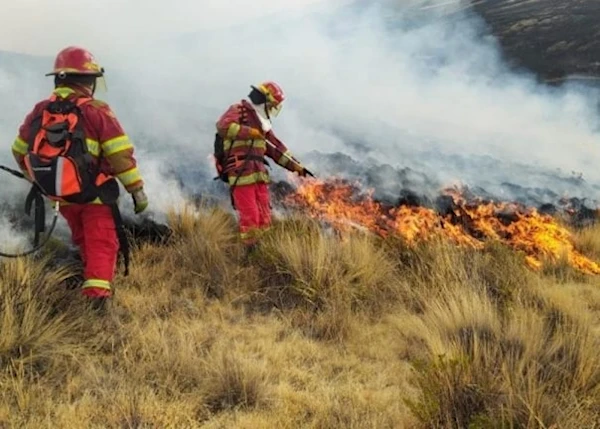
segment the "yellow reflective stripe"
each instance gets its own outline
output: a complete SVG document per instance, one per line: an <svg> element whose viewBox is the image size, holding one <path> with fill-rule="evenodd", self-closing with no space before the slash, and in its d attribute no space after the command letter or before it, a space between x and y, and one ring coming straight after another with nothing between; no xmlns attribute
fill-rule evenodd
<svg viewBox="0 0 600 429"><path fill-rule="evenodd" d="M235 140L233 143L233 148L248 147L252 146L253 148L262 149L266 149L266 143L263 139L258 139L254 140L254 145L252 145L253 140ZM232 146L231 140L224 140L224 147L225 151L229 151Z"/></svg>
<svg viewBox="0 0 600 429"><path fill-rule="evenodd" d="M100 152L99 146L100 148L99 142L92 139L86 138L86 143L89 153L95 156L99 156Z"/></svg>
<svg viewBox="0 0 600 429"><path fill-rule="evenodd" d="M243 239L253 238L256 236L257 232L256 230L248 230L250 231L240 233L240 237Z"/></svg>
<svg viewBox="0 0 600 429"><path fill-rule="evenodd" d="M12 150L22 155L24 155L27 153L29 145L23 140L19 137L17 137L14 142L12 146Z"/></svg>
<svg viewBox="0 0 600 429"><path fill-rule="evenodd" d="M287 151L279 158L278 163L278 164L282 166L286 166L289 162L291 157L291 153L288 151Z"/></svg>
<svg viewBox="0 0 600 429"><path fill-rule="evenodd" d="M233 137L233 138L237 136L241 129L241 127L240 125L236 123L232 123L228 128L227 132L227 136L229 137Z"/></svg>
<svg viewBox="0 0 600 429"><path fill-rule="evenodd" d="M106 156L110 156L121 151L133 148L133 146L129 139L127 135L123 135L109 140L101 144L103 153Z"/></svg>
<svg viewBox="0 0 600 429"><path fill-rule="evenodd" d="M99 197L89 202L84 204L88 204L99 205L104 204L100 198ZM72 203L64 201L61 201L60 204L61 207L71 205L77 203ZM56 203L54 202L52 207L54 208Z"/></svg>
<svg viewBox="0 0 600 429"><path fill-rule="evenodd" d="M72 89L67 87L59 87L61 88L57 88L52 92L56 95L61 98L66 98L71 95L75 93L76 92Z"/></svg>
<svg viewBox="0 0 600 429"><path fill-rule="evenodd" d="M131 169L126 171L119 174L117 174L117 177L125 187L126 187L137 182L142 180L141 174L140 173L137 167L135 167Z"/></svg>
<svg viewBox="0 0 600 429"><path fill-rule="evenodd" d="M240 236L241 240L247 244L251 244L255 242L260 238L259 236L260 231L256 229L253 228L249 230L244 232L240 232Z"/></svg>
<svg viewBox="0 0 600 429"><path fill-rule="evenodd" d="M239 177L236 182L236 175L229 176L229 185L233 185L234 183L238 186L246 185L260 182L269 183L269 177L268 173L264 172L256 172L251 174Z"/></svg>
<svg viewBox="0 0 600 429"><path fill-rule="evenodd" d="M253 148L262 149L266 149L266 143L264 140L260 139L255 139L254 142ZM247 146L252 146L253 139L248 141L236 141L233 146L234 148L238 147Z"/></svg>
<svg viewBox="0 0 600 429"><path fill-rule="evenodd" d="M111 290L110 282L105 280L97 279L86 279L82 285L82 289L90 288L94 287L95 288L99 288L107 290Z"/></svg>

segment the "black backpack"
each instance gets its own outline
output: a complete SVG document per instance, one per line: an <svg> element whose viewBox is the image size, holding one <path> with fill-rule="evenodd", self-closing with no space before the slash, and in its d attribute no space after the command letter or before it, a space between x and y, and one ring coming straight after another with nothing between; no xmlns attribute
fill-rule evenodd
<svg viewBox="0 0 600 429"><path fill-rule="evenodd" d="M229 153L229 151L226 152L224 148L224 139L217 133L215 133L214 145L214 149L213 153L215 161L215 165L218 173L218 176L213 179L215 180L219 179L224 182L228 183L228 176L225 170L225 166Z"/></svg>

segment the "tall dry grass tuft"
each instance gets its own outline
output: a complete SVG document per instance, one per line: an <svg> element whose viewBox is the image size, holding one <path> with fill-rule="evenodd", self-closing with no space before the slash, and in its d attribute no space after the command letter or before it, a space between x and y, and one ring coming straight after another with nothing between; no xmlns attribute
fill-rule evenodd
<svg viewBox="0 0 600 429"><path fill-rule="evenodd" d="M218 208L203 208L196 212L189 208L178 216L170 215L170 223L179 239L178 243L173 247L173 264L182 270L194 285L201 285L208 295L214 297L223 297L228 285L236 284L239 273L236 267L242 253L238 240L236 222L230 214Z"/></svg>
<svg viewBox="0 0 600 429"><path fill-rule="evenodd" d="M291 222L284 221L277 224L272 232L264 238L255 261L260 271L261 282L257 295L262 304L270 303L280 310L295 309L293 320L305 332L316 338L329 339L342 339L348 334L353 314L376 315L396 302L401 294L401 283L389 256L372 237L353 234L341 236L323 233L316 222L295 220Z"/></svg>
<svg viewBox="0 0 600 429"><path fill-rule="evenodd" d="M413 411L429 427L522 427L527 428L550 427L577 427L577 419L591 422L600 417L597 406L591 406L600 391L600 359L594 351L599 344L587 325L568 317L555 306L550 305L541 309L521 308L511 311L510 316L501 313L486 295L464 287L444 292L443 296L431 302L422 318L416 322L415 332L419 332L430 353L431 358L417 363L417 382L422 390L420 401L411 403Z"/></svg>
<svg viewBox="0 0 600 429"><path fill-rule="evenodd" d="M488 243L483 251L461 247L440 237L414 245L407 245L404 241L397 239L387 239L384 244L396 263L401 276L410 285L408 289L409 295L406 304L418 312L423 312L431 299L449 290L468 285L474 290L483 290L500 311L506 311L514 305L515 301L535 276L526 266L523 257L502 244L493 242Z"/></svg>
<svg viewBox="0 0 600 429"><path fill-rule="evenodd" d="M596 261L600 261L600 223L574 231L573 235L575 246L581 252L591 257Z"/></svg>
<svg viewBox="0 0 600 429"><path fill-rule="evenodd" d="M269 406L269 374L264 361L257 360L226 349L221 349L209 355L204 363L205 403L210 413L217 413L227 410L244 410Z"/></svg>
<svg viewBox="0 0 600 429"><path fill-rule="evenodd" d="M24 368L28 371L39 374L55 372L58 367L63 367L66 360L84 352L86 343L82 332L91 328L79 316L86 313L86 309L82 306L73 305L72 301L77 302L77 296L67 290L66 283L73 273L68 267L58 267L51 265L49 260L27 259L3 260L0 275L0 366L9 372L16 367ZM92 334L96 331L91 327Z"/></svg>
<svg viewBox="0 0 600 429"><path fill-rule="evenodd" d="M162 313L166 316L178 306L193 306L204 298L224 298L228 291L235 290L245 274L239 264L243 250L237 238L235 221L230 214L217 208L198 208L186 206L179 213L171 212L167 218L173 234L168 244L160 246L145 244L135 250L130 277L119 281L140 291L152 290L163 303ZM145 306L153 303L130 303Z"/></svg>
<svg viewBox="0 0 600 429"><path fill-rule="evenodd" d="M378 312L397 296L398 288L397 274L388 254L378 246L378 242L371 237L360 235L335 236L325 234L316 228L312 221L306 221L307 225L299 226L281 221L271 235L266 237L262 244L256 262L261 269L264 282L264 291L268 293L275 291L271 296L280 308L304 306L318 309L333 301L343 302L354 310L361 310Z"/></svg>

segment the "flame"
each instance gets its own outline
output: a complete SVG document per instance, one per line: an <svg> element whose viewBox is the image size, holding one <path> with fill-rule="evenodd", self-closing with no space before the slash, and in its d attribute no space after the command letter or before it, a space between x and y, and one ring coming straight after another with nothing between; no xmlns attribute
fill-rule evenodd
<svg viewBox="0 0 600 429"><path fill-rule="evenodd" d="M358 184L350 184L338 178L324 182L319 180L301 181L297 189L286 197L286 203L290 206L304 210L312 217L325 221L340 230L359 227L385 237L392 235L401 237L410 244L436 237L443 237L458 245L479 249L483 248L486 241L499 241L524 253L527 264L533 269L540 270L546 261L566 260L570 265L588 274L600 274L600 265L576 251L570 232L551 216L540 213L536 210L511 203L489 202L478 199L467 200L461 190L454 188L444 190L443 194L451 198L452 204L448 214L442 215L427 207L402 205L397 207L388 207L374 200L372 190L364 192Z"/></svg>

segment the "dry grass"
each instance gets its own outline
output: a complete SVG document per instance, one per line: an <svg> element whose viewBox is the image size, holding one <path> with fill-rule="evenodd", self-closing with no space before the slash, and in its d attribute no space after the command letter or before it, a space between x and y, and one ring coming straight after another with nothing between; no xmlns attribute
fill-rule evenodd
<svg viewBox="0 0 600 429"><path fill-rule="evenodd" d="M600 225L594 225L582 229L574 233L575 243L577 249L590 256L596 260L596 261L600 260Z"/></svg>
<svg viewBox="0 0 600 429"><path fill-rule="evenodd" d="M77 292L66 288L72 269L58 267L50 258L4 261L0 282L0 427L142 428L146 427L219 428L559 428L600 427L600 279L570 275L563 267L537 274L525 268L522 258L503 246L491 245L483 252L461 249L441 241L415 247L356 234L336 235L303 218L278 222L249 260L237 242L234 219L220 209L186 209L169 217L174 239L162 246L145 244L135 248L130 277L118 279L115 301L107 314L101 316L84 307ZM577 246L587 254L600 257L600 228L576 233Z"/></svg>
<svg viewBox="0 0 600 429"><path fill-rule="evenodd" d="M288 314L293 324L315 339L342 341L349 336L356 315L376 316L393 307L402 295L403 284L388 254L370 236L350 235L341 237L326 235L311 221L294 220L279 223L263 241L259 252L253 259L259 270L259 283L254 293L254 303L263 308L275 308Z"/></svg>

